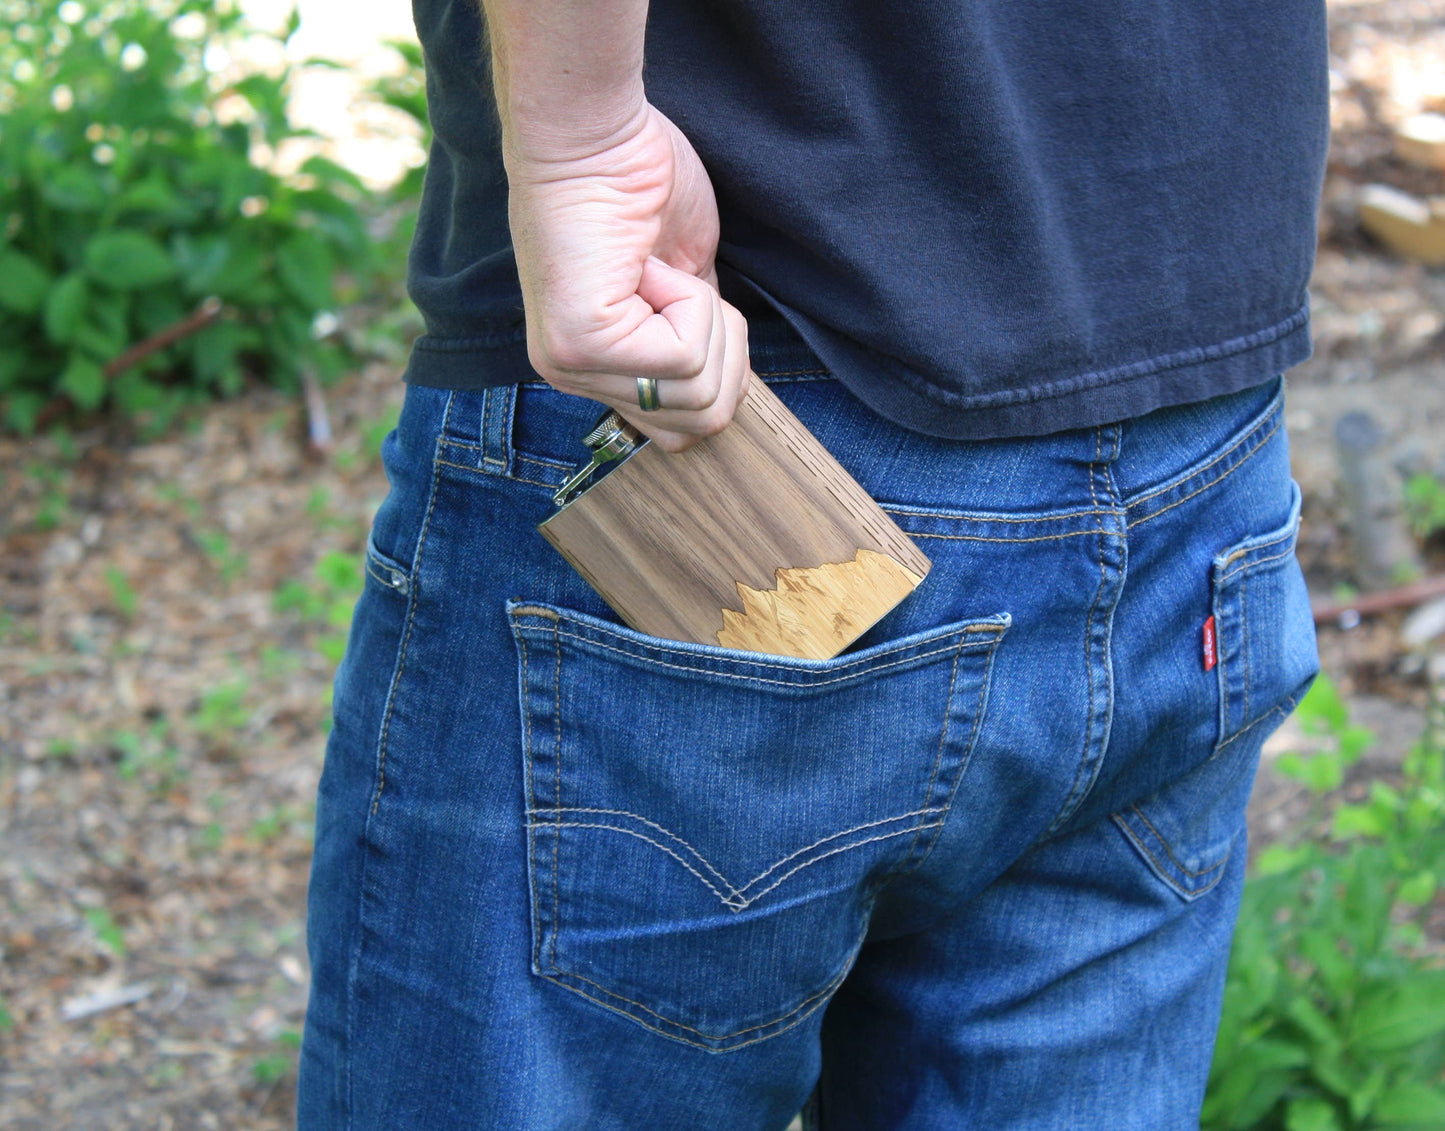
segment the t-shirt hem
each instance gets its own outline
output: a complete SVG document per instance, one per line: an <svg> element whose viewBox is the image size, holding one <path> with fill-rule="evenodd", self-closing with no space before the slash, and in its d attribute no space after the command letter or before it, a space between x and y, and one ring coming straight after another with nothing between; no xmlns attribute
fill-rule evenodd
<svg viewBox="0 0 1445 1131"><path fill-rule="evenodd" d="M1104 370L988 394L961 394L925 384L915 373L856 368L840 357L827 368L850 392L873 411L904 428L945 439L976 440L1039 435L1133 418L1163 407L1196 402L1239 391L1264 382L1309 358L1311 349L1308 303L1266 328L1226 340ZM403 381L425 387L472 390L540 379L531 366L524 335L454 338L423 336L414 343ZM879 357L886 369L898 365Z"/></svg>

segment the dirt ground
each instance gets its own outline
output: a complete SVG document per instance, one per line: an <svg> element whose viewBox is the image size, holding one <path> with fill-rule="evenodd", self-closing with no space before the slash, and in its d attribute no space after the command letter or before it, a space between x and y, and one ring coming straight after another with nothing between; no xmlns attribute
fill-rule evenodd
<svg viewBox="0 0 1445 1131"><path fill-rule="evenodd" d="M303 913L313 800L325 739L330 684L348 607L360 588L359 560L370 519L387 486L375 450L401 404L396 354L369 364L326 395L337 448L327 459L307 455L305 412L297 399L257 386L240 399L199 412L165 438L142 444L118 421L80 422L72 441L0 439L0 1121L11 1131L216 1128L264 1131L289 1127L306 988ZM1322 244L1313 290L1317 356L1290 376L1289 411L1296 472L1307 497L1301 552L1313 590L1322 599L1354 581L1333 434L1342 413L1366 408L1380 420L1396 465L1445 473L1445 276L1385 254L1358 231L1353 208L1361 184L1377 180L1421 194L1445 192L1445 175L1410 168L1392 155L1388 129L1411 112L1445 109L1445 4L1435 0L1331 4L1335 141L1321 219ZM1344 788L1392 771L1419 730L1429 674L1445 644L1402 645L1398 613L1320 631L1325 664L1379 740ZM1288 834L1307 809L1295 788L1265 767L1251 817L1256 846ZM1274 754L1300 739L1288 726L1269 746ZM1439 547L1427 548L1426 565L1445 569Z"/></svg>

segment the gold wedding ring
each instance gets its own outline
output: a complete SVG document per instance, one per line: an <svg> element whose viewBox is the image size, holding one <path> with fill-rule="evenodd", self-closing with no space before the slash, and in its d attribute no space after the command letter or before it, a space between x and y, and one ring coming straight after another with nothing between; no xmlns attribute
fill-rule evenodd
<svg viewBox="0 0 1445 1131"><path fill-rule="evenodd" d="M644 377L636 377L639 406L642 411L657 411L660 407L657 379Z"/></svg>

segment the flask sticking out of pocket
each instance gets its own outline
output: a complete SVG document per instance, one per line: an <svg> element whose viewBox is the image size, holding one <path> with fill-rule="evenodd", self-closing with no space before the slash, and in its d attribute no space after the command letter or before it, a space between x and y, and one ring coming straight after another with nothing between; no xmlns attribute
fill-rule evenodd
<svg viewBox="0 0 1445 1131"><path fill-rule="evenodd" d="M913 591L930 569L929 560L766 385L754 375L730 426L681 453L665 453L615 413L606 414L584 439L594 456L554 497L560 509L537 528L632 629L659 637L800 658L825 659L837 655Z"/></svg>

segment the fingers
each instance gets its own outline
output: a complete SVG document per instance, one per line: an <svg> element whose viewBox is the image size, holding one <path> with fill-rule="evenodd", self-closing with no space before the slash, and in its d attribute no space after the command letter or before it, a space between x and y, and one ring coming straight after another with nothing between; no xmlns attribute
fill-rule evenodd
<svg viewBox="0 0 1445 1131"><path fill-rule="evenodd" d="M728 426L746 391L748 376L747 321L705 281L649 258L632 301L646 306L646 314L629 309L618 334L571 342L569 349L532 350L534 368L559 390L595 399L615 409L667 452L680 451ZM636 378L640 376L657 378L659 409L643 413L638 402Z"/></svg>

